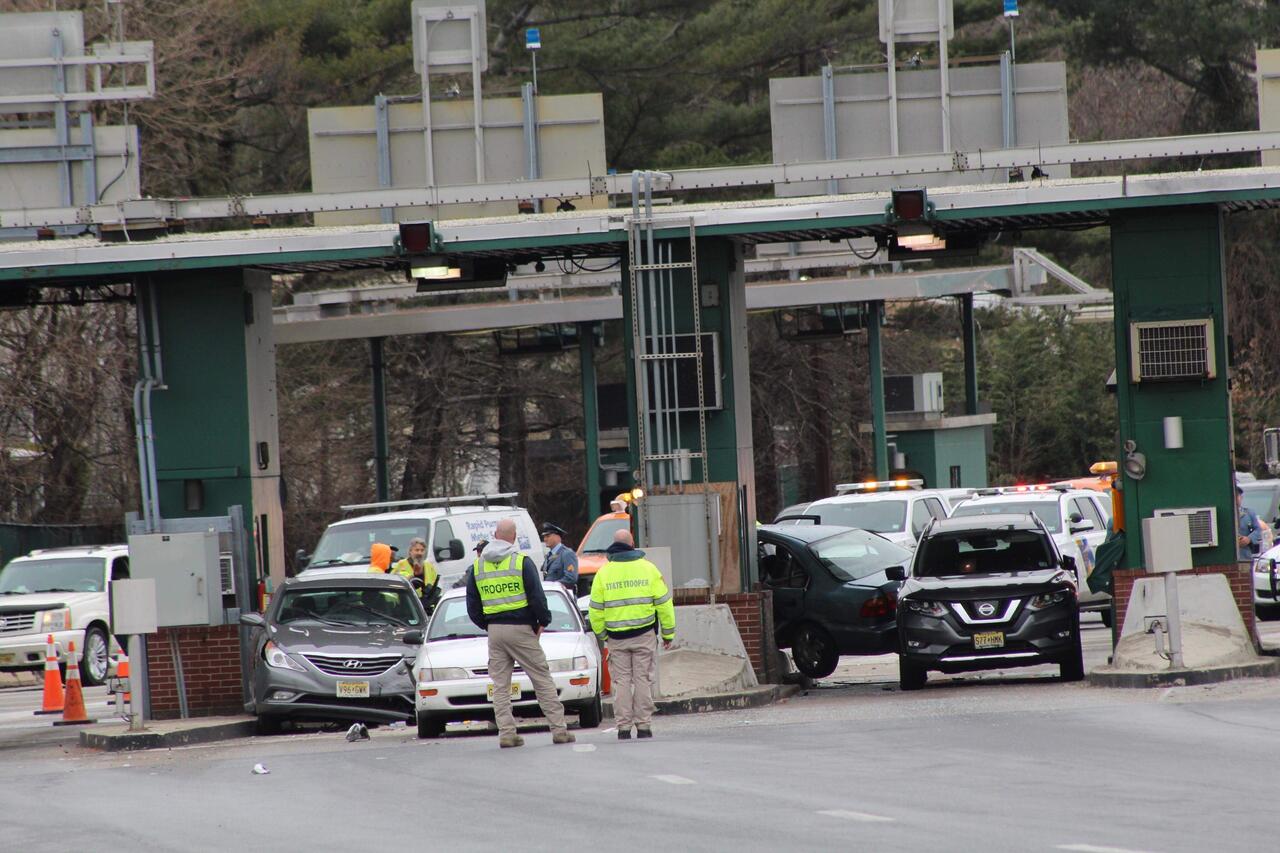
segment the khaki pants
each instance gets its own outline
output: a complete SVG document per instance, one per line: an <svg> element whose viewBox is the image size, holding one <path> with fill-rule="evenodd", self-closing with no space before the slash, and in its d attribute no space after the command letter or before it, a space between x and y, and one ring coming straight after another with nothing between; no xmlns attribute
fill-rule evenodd
<svg viewBox="0 0 1280 853"><path fill-rule="evenodd" d="M629 730L633 725L649 727L654 709L653 684L655 653L655 637L651 631L637 636L623 639L611 637L607 640L609 651L609 666L612 679L614 702L614 714L619 732Z"/></svg>
<svg viewBox="0 0 1280 853"><path fill-rule="evenodd" d="M514 662L519 662L533 684L540 708L553 733L566 730L563 705L558 698L555 684L550 674L544 653L532 627L528 625L492 624L488 627L489 675L494 685L494 701L495 719L501 735L515 735L517 731L509 690Z"/></svg>

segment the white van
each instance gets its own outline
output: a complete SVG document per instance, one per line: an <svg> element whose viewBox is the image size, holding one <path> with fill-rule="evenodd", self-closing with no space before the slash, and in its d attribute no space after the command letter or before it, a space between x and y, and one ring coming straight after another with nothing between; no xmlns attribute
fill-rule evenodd
<svg viewBox="0 0 1280 853"><path fill-rule="evenodd" d="M516 492L344 506L343 510L349 512L376 509L394 510L349 518L329 525L310 557L300 554L299 561L307 570L369 564L372 544L383 543L397 548L394 560L406 558L412 538L421 538L428 543L428 555L440 573L440 588L448 590L475 562L474 548L480 541L492 539L498 521L504 518L514 519L517 530L516 547L541 567L544 560L544 549L536 528L526 509L513 504Z"/></svg>

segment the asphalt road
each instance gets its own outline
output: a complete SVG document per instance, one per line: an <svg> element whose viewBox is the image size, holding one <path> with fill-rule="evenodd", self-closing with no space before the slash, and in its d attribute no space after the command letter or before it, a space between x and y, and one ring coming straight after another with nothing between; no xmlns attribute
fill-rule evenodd
<svg viewBox="0 0 1280 853"><path fill-rule="evenodd" d="M1280 680L1254 680L1197 688L1116 690L1057 682L1049 670L931 681L923 692L905 694L875 670L883 660L850 660L818 688L769 708L658 719L654 741L618 742L610 729L580 732L574 746L553 746L545 730L531 729L521 750L499 750L492 735L452 735L440 741L420 741L407 729L375 729L372 741L350 744L340 734L312 733L134 754L97 754L56 743L6 750L0 763L0 807L5 815L4 847L22 851L108 849L199 851L243 847L260 851L404 849L484 850L569 848L770 851L782 850L1115 851L1271 851L1277 849L1275 817L1268 803L1280 773ZM266 776L251 773L256 762L271 770Z"/></svg>

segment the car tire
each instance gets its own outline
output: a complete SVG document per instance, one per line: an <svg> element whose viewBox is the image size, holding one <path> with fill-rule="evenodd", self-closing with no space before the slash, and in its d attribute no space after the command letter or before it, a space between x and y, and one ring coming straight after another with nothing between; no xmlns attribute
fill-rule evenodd
<svg viewBox="0 0 1280 853"><path fill-rule="evenodd" d="M98 686L105 682L108 670L109 642L105 631L101 626L95 625L87 629L84 636L82 655L79 666L81 681L84 686Z"/></svg>
<svg viewBox="0 0 1280 853"><path fill-rule="evenodd" d="M1265 604L1257 604L1255 607L1256 618L1260 621L1272 621L1280 619L1280 606Z"/></svg>
<svg viewBox="0 0 1280 853"><path fill-rule="evenodd" d="M1076 638L1073 648L1060 662L1060 680L1064 682L1077 682L1084 679L1085 673L1081 640L1077 626L1075 633Z"/></svg>
<svg viewBox="0 0 1280 853"><path fill-rule="evenodd" d="M603 716L603 707L601 695L597 693L594 699L581 707L579 714L579 727L584 729L597 728L601 723Z"/></svg>
<svg viewBox="0 0 1280 853"><path fill-rule="evenodd" d="M927 667L911 661L900 655L899 660L899 672L900 690L909 691L924 689L927 681Z"/></svg>
<svg viewBox="0 0 1280 853"><path fill-rule="evenodd" d="M429 715L419 714L417 717L417 735L419 739L440 738L445 734L446 721Z"/></svg>
<svg viewBox="0 0 1280 853"><path fill-rule="evenodd" d="M275 716L257 716L255 722L255 734L259 736L270 736L279 735L282 731L282 726L283 722L282 718Z"/></svg>
<svg viewBox="0 0 1280 853"><path fill-rule="evenodd" d="M1111 628L1113 624L1113 614L1110 604L1108 607L1100 612L1102 623L1106 628Z"/></svg>
<svg viewBox="0 0 1280 853"><path fill-rule="evenodd" d="M828 677L836 668L839 661L839 652L831 635L824 628L812 623L806 623L798 629L792 644L792 655L798 670L810 678L818 679Z"/></svg>

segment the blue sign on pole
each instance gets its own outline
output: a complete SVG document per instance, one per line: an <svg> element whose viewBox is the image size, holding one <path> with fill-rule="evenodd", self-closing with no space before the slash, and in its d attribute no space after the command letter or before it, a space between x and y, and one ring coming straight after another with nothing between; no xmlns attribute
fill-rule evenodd
<svg viewBox="0 0 1280 853"><path fill-rule="evenodd" d="M1009 17L1014 17L1019 16L1019 13L1017 0L1003 0L1004 16Z"/></svg>
<svg viewBox="0 0 1280 853"><path fill-rule="evenodd" d="M526 48L532 50L536 50L541 48L540 32L539 28L527 28L525 33L526 39Z"/></svg>

